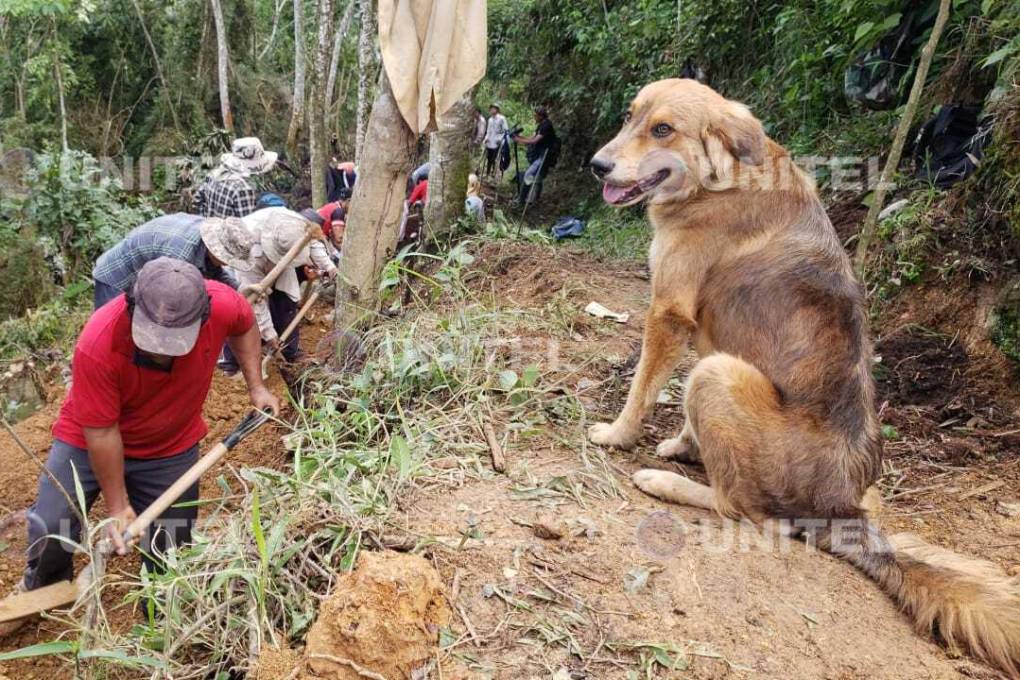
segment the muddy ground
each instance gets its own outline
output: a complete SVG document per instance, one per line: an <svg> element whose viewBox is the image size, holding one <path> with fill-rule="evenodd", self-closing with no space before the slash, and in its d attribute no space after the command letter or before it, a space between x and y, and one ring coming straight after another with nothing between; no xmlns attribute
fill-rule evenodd
<svg viewBox="0 0 1020 680"><path fill-rule="evenodd" d="M602 456L583 442L586 424L614 417L621 406L639 347L649 282L642 268L600 262L570 249L502 242L486 245L472 286L483 303L531 310L559 321L544 338L529 333L525 360L539 362L548 383L578 393L584 416L553 417L550 424L528 429L492 422L506 454L507 471L458 476L455 483L420 487L403 505L393 527L430 543L422 552L437 568L446 586L453 615L441 660L444 677L531 678L627 678L659 661L677 660L666 646L682 649L682 671L656 667L648 677L913 678L999 678L998 674L919 635L876 586L848 565L797 543L769 546L733 532L708 511L666 505L638 493L629 482L630 473L642 466L662 466L704 481L701 467L660 462L652 457L656 441L676 434L681 424L679 379L672 383L636 451ZM1005 515L1001 504L1020 501L1020 411L1013 370L973 328L982 289L959 288L953 295L917 290L884 309L876 330L880 405L888 436L882 522L890 530L909 530L943 546L989 559L1015 572L1020 561L1020 520ZM0 437L0 450L7 464L0 469L3 511L18 511L32 500L37 471L7 438ZM243 384L217 377L206 411L215 437L224 434L246 407ZM278 436L266 435L239 448L228 464L283 466L287 464ZM17 427L31 447L43 455L59 394L54 394L48 407ZM0 586L9 587L19 575L22 545L10 531L9 547L0 554ZM54 638L60 627L45 621L0 644L4 650ZM54 678L55 661L9 664L0 670L11 678ZM581 310L592 300L632 316L626 324L591 318ZM128 626L136 614L122 608L117 613ZM116 567L136 569L128 559Z"/></svg>

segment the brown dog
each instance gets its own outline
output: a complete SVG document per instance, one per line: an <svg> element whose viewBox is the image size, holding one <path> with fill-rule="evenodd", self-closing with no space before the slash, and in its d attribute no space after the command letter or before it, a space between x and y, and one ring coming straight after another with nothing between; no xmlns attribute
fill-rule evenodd
<svg viewBox="0 0 1020 680"><path fill-rule="evenodd" d="M642 434L642 422L691 341L701 358L688 376L685 400L686 423L679 437L659 443L658 455L704 463L711 487L669 472L643 469L634 475L635 484L645 492L668 501L712 509L729 518L781 519L798 534L852 563L876 581L912 616L920 632L936 628L950 647L958 643L1017 677L1020 664L1020 589L994 565L949 553L904 536L885 537L867 517L863 498L881 470L881 437L873 402L872 357L862 292L810 179L797 168L784 149L769 139L747 108L692 80L663 80L644 87L629 108L622 131L591 160L592 169L604 182L604 200L619 207L647 200L654 236L650 251L652 295L640 361L624 408L614 423L592 426L588 436L596 444L629 449Z"/></svg>

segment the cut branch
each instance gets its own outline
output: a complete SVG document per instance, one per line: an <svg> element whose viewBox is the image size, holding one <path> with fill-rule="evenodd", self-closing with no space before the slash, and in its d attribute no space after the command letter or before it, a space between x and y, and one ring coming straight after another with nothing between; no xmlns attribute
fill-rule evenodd
<svg viewBox="0 0 1020 680"><path fill-rule="evenodd" d="M867 252L875 233L878 216L882 209L888 189L897 170L908 133L914 119L925 83L939 40L949 16L951 0L941 0L937 17L929 39L923 49L918 67L903 115L900 120L889 155L883 170L868 213L862 226L855 256L855 267L860 278L864 279Z"/></svg>

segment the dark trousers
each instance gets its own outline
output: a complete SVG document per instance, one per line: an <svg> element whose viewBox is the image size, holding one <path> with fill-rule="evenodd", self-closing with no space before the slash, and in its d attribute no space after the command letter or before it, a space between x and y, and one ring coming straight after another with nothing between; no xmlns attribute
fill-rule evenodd
<svg viewBox="0 0 1020 680"><path fill-rule="evenodd" d="M101 281L94 279L94 310L97 310L111 300L119 296L123 292Z"/></svg>
<svg viewBox="0 0 1020 680"><path fill-rule="evenodd" d="M274 328L278 334L282 333L294 318L299 310L298 303L282 292L273 290L266 300L268 305ZM284 359L288 361L294 361L299 358L300 350L299 345L300 327L298 325L283 345L282 351ZM223 359L220 364L221 368L229 372L239 371L239 365L235 356L227 344L223 346Z"/></svg>
<svg viewBox="0 0 1020 680"><path fill-rule="evenodd" d="M81 526L66 497L46 474L41 474L39 482L37 500L28 513L28 559L24 578L26 587L30 590L72 578L72 549L66 541L79 542L81 538ZM198 444L184 452L160 459L124 459L125 484L131 506L137 515L142 512L198 460ZM198 515L197 505L186 507L170 507L143 535L140 542L143 552L143 563L149 571L161 569L158 557L171 546L190 542L193 525ZM56 439L52 444L46 467L76 503L75 471L84 496L87 513L100 493L99 485L89 463L88 452ZM177 503L195 502L198 498L199 486L197 482L179 498Z"/></svg>
<svg viewBox="0 0 1020 680"><path fill-rule="evenodd" d="M485 174L490 175L494 174L496 166L496 161L499 154L499 146L493 149L486 147L485 151L486 157Z"/></svg>

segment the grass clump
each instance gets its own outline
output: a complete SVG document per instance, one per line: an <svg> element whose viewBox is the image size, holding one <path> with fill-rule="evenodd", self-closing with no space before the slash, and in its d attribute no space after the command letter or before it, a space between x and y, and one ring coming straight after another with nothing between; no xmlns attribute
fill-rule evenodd
<svg viewBox="0 0 1020 680"><path fill-rule="evenodd" d="M64 288L58 296L36 308L30 309L22 316L0 321L0 362L36 356L53 351L69 354L76 336L92 312L91 283L80 280Z"/></svg>

